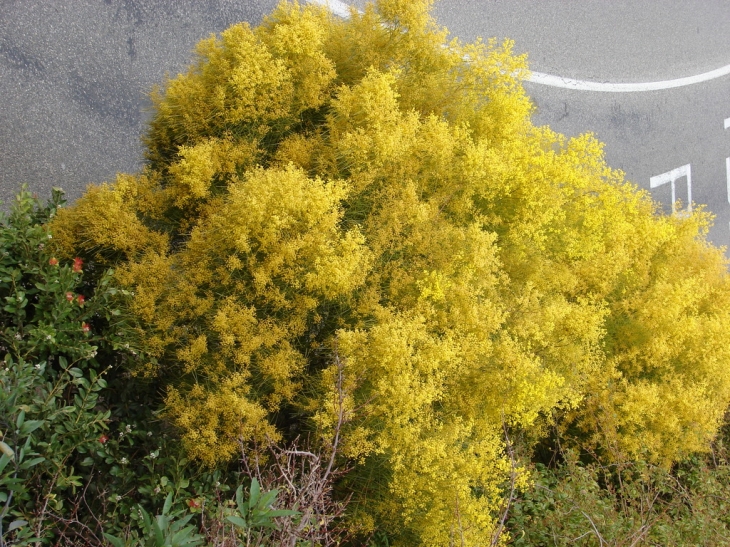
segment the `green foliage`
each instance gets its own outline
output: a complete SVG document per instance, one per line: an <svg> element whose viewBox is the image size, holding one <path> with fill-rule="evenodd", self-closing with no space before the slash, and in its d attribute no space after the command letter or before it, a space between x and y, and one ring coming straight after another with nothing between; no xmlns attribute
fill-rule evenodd
<svg viewBox="0 0 730 547"><path fill-rule="evenodd" d="M278 517L296 517L301 515L299 511L272 508L276 505L279 492L276 488L262 494L257 478L253 478L250 487L248 499L244 500L243 491L243 486L239 486L236 492L236 514L226 516L226 520L234 525L239 535L245 542L246 546L253 545L268 544L269 537L265 529L275 530L279 527L274 519Z"/></svg>
<svg viewBox="0 0 730 547"><path fill-rule="evenodd" d="M172 511L173 493L168 493L161 514L152 519L145 509L139 505L137 509L142 526L140 535L135 530L126 540L104 533L105 538L115 547L135 546L144 547L196 547L202 545L204 538L200 535L195 533L195 526L188 524L194 515L181 516L182 511Z"/></svg>
<svg viewBox="0 0 730 547"><path fill-rule="evenodd" d="M142 506L137 506L136 510L141 526L140 531L134 530L124 539L105 532L104 537L115 547L193 547L204 544L204 537L194 532L195 526L188 524L195 514L181 510L173 510L174 495L171 491L167 496L161 514L152 519ZM235 536L243 539L246 546L266 544L268 533L260 529L276 530L278 526L274 519L280 517L294 517L300 515L299 511L274 509L279 491L275 489L265 492L261 491L258 480L253 478L250 486L249 497L245 499L242 484L236 490L234 511L228 511L225 520L234 525L236 531Z"/></svg>
<svg viewBox="0 0 730 547"><path fill-rule="evenodd" d="M3 424L3 442L7 448L0 461L0 487L0 498L4 504L2 517L9 514L26 523L31 522L38 537L42 537L49 518L48 511L60 512L64 510L64 491L73 491L82 486L80 470L80 455L97 443L99 435L107 428L108 413L95 409L99 393L107 383L91 369L86 377L82 370L68 364L63 356L59 356L59 370L49 379L45 378L47 364L33 365L22 360L15 362L7 353L0 376L4 393L0 399L0 414Z"/></svg>
<svg viewBox="0 0 730 547"><path fill-rule="evenodd" d="M594 463L586 465L569 456L564 463L553 469L537 465L533 486L520 495L511 509L508 527L515 546L543 545L547 546L658 545L687 546L697 545L712 546L726 545L730 539L730 520L727 513L730 501L729 462L695 457L680 462L671 471L645 462L626 462L606 467Z"/></svg>
<svg viewBox="0 0 730 547"><path fill-rule="evenodd" d="M160 416L176 431L189 457L211 468L224 468L246 443L268 444L304 429L325 448L337 437L342 457L354 463L340 490L354 494L350 528L365 536L381 530L393 544L491 543L504 495L504 478L523 468L509 460L503 435L507 427L538 440L549 424L557 426L571 447L590 450L603 465L635 459L666 467L694 452L707 450L730 403L730 279L724 254L705 240L711 218L699 208L669 217L660 215L650 198L605 164L600 144L590 134L569 140L529 121L533 108L521 85L527 60L511 54L511 44L451 42L429 15L429 1L382 0L343 22L321 7L284 2L256 30L242 23L200 43L192 67L153 93L154 113L146 140L148 164L138 175L119 175L114 183L91 188L73 207L59 212L51 224L61 252L95 267L94 281L105 267L114 267L114 281L134 295L127 308L140 325L141 358L129 364L133 376L164 392ZM523 489L530 478L521 470L512 482Z"/></svg>
<svg viewBox="0 0 730 547"><path fill-rule="evenodd" d="M255 477L251 484L249 498L244 501L243 496L243 487L240 485L236 492L236 502L239 515L228 516L227 520L243 530L262 527L267 528L277 528L273 518L284 516L294 516L301 513L291 510L276 510L272 508L276 501L278 494L278 490L274 489L262 495L258 481Z"/></svg>
<svg viewBox="0 0 730 547"><path fill-rule="evenodd" d="M62 193L55 189L51 202L42 208L28 192L20 191L9 217L0 218L0 297L5 304L0 313L0 348L3 358L0 368L0 431L3 453L0 463L1 536L20 544L32 541L31 536L45 539L53 515L67 510L68 498L82 486L86 454L93 450L108 427L110 412L99 405L101 392L108 386L104 377L113 364L102 367L96 357L116 350L127 340L125 314L119 309L128 293L110 287L112 271L100 272L98 285L93 288L84 283L82 262L78 259L65 264L54 256L51 235L44 225L63 204ZM6 528L5 518L14 519Z"/></svg>

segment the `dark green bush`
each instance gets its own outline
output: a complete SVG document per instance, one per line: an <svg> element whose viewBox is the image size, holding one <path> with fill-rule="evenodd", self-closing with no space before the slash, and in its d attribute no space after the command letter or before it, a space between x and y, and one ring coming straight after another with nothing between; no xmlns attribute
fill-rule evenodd
<svg viewBox="0 0 730 547"><path fill-rule="evenodd" d="M63 193L55 188L49 203L43 206L25 190L19 193L9 215L0 216L0 322L0 539L18 545L40 540L44 543L101 543L101 526L120 532L134 524L139 502L151 510L160 508L170 493L180 508L189 509L184 501L194 497L190 478L196 472L185 469L185 461L176 457L174 443L167 443L145 399L157 395L140 381L133 381L127 371L129 363L140 357L135 330L123 308L129 292L115 288L111 282L112 270L94 271L94 264L84 264L81 260L61 261L55 255L52 235L46 225L64 204Z"/></svg>

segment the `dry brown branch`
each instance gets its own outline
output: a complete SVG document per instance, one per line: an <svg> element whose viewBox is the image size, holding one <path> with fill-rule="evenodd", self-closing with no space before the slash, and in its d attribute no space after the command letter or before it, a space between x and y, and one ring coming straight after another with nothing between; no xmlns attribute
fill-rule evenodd
<svg viewBox="0 0 730 547"><path fill-rule="evenodd" d="M349 417L345 413L344 364L338 354L336 340L332 358L337 368L336 393L337 422L331 440L319 450L313 450L308 440L301 448L299 438L284 448L269 439L266 447L253 446L249 451L242 447L242 466L245 475L258 481L263 492L278 489L277 508L293 509L299 512L298 516L277 518L278 530L273 530L254 531L247 539L247 545L287 545L293 547L302 541L324 547L338 545L348 536L348 530L339 522L351 497L337 501L333 499L333 486L337 479L350 469L346 466L337 466L342 429ZM263 463L261 457L264 452L268 452L269 460ZM218 529L217 533L219 537L225 536L225 531Z"/></svg>

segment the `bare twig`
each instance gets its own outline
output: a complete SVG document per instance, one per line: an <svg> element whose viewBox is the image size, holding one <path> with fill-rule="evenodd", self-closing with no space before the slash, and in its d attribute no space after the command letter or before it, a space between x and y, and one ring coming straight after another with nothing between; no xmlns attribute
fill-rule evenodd
<svg viewBox="0 0 730 547"><path fill-rule="evenodd" d="M601 547L608 544L600 533L595 523L591 517L584 511L580 510L581 514L587 519L591 526L595 535L599 541Z"/></svg>
<svg viewBox="0 0 730 547"><path fill-rule="evenodd" d="M493 535L490 544L491 547L498 545L500 536L503 532L510 508L514 500L516 477L517 477L516 464L513 445L510 439L504 418L504 414L502 414L502 423L505 440L505 444L507 452L510 458L511 469L510 474L510 486L509 495L502 508L498 526Z"/></svg>
<svg viewBox="0 0 730 547"><path fill-rule="evenodd" d="M345 409L344 364L338 353L336 339L332 358L337 370L336 387L336 422L331 441L325 444L323 452L307 449L311 443L307 442L300 448L298 439L285 448L267 438L267 449L272 459L264 466L259 460L260 448L255 446L250 452L242 451L242 466L245 474L251 479L256 478L264 491L279 490L277 501L278 506L294 509L300 513L296 516L277 518L278 530L249 533L246 544L255 546L273 544L294 546L304 541L313 545L334 546L344 541L350 532L343 527L333 526L334 522L342 516L351 496L339 502L332 499L332 491L335 480L350 469L336 466L343 427L349 418Z"/></svg>

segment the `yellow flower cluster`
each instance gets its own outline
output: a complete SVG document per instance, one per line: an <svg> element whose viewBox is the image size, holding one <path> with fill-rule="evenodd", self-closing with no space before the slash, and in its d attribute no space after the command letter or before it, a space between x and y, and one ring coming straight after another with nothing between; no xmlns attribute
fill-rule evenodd
<svg viewBox="0 0 730 547"><path fill-rule="evenodd" d="M660 217L648 196L605 165L600 144L589 135L569 140L529 121L533 107L521 86L527 60L511 54L510 44L447 42L447 32L430 19L427 0L382 0L344 22L322 8L285 2L255 30L242 23L200 43L195 65L154 93L155 113L146 139L148 166L138 176L120 175L114 184L90 188L75 206L59 212L52 229L68 255L117 266L117 280L135 292L134 311L140 319L151 362L137 371L155 377L167 391L165 415L177 428L191 455L213 466L235 456L240 442L281 437L273 421L289 415L328 438L344 415L342 454L357 464L344 482L354 493L353 525L384 528L401 545L490 544L506 476L515 471L505 452L504 427L538 436L555 413L603 450L669 462L689 451L706 449L730 400L730 287L723 253L706 243L707 214Z"/></svg>

